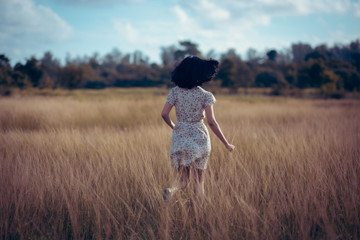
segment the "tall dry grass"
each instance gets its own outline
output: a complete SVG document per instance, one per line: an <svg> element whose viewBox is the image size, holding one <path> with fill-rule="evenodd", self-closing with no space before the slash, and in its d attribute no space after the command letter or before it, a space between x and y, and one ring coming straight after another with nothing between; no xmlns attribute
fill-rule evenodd
<svg viewBox="0 0 360 240"><path fill-rule="evenodd" d="M171 130L161 121L160 113L166 96L148 95L137 97L90 98L69 96L55 97L26 96L0 99L0 236L5 239L309 239L360 239L360 147L360 105L358 101L343 100L339 101L243 98L219 96L215 108L217 119L228 139L236 145L236 150L232 154L228 153L219 141L211 133L213 150L205 176L206 198L201 208L194 207L191 188L177 194L171 203L162 201L162 189L170 184L175 177L169 161Z"/></svg>

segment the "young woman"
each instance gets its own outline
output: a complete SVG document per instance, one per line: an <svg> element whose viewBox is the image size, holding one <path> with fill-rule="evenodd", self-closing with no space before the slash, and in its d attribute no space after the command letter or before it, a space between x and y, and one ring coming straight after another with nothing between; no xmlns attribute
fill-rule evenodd
<svg viewBox="0 0 360 240"><path fill-rule="evenodd" d="M209 81L213 78L217 71L219 62L215 60L204 60L194 56L188 56L172 72L172 80L177 86L171 89L163 109L161 115L165 122L173 129L170 155L172 164L179 174L179 178L174 182L170 188L166 188L163 193L164 199L169 199L177 190L185 188L189 183L191 168L193 169L194 189L195 199L202 198L204 194L204 183L203 172L206 168L211 149L210 139L208 131L203 121L206 114L208 124L212 130L225 146L231 153L235 147L226 140L215 118L213 110L213 105L216 100L213 94L200 87L202 83ZM175 106L177 119L176 125L171 121L169 114L173 106Z"/></svg>

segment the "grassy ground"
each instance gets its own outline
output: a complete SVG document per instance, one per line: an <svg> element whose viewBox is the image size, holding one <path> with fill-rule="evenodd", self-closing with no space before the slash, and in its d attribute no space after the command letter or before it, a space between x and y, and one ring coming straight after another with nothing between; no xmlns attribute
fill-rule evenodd
<svg viewBox="0 0 360 240"><path fill-rule="evenodd" d="M168 89L107 89L99 91L72 91L17 93L10 97L0 99L0 236L5 239L103 239L332 239L360 239L360 122L360 102L356 100L299 100L284 98L227 96L217 95L217 102L214 107L217 119L227 137L237 148L230 154L212 133L212 153L205 176L206 199L201 208L194 208L191 188L176 195L172 203L165 203L162 199L162 189L168 186L175 177L169 158L171 131L161 120L160 114Z"/></svg>

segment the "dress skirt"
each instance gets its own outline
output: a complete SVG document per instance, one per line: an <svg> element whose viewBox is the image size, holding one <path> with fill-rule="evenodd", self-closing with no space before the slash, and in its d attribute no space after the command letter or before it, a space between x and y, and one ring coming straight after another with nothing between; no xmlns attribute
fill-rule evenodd
<svg viewBox="0 0 360 240"><path fill-rule="evenodd" d="M173 167L177 169L181 166L187 166L203 170L206 169L211 150L211 146L209 134L208 130L203 121L203 120L195 122L177 121L172 133L171 152L170 156Z"/></svg>

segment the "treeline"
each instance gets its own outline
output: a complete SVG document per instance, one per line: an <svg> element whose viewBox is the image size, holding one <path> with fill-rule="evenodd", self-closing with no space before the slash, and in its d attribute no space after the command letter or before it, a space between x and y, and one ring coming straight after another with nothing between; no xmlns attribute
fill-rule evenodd
<svg viewBox="0 0 360 240"><path fill-rule="evenodd" d="M16 87L22 89L30 87L41 88L63 88L67 89L86 88L98 89L108 87L137 87L172 86L170 79L170 74L176 62L188 55L195 55L205 58L214 58L220 60L219 72L213 84L228 88L235 93L238 88L263 87L272 88L272 94L282 94L290 89L319 88L326 95L341 96L346 91L360 91L360 41L356 40L346 45L337 45L330 47L323 45L313 47L308 44L302 43L292 44L289 49L281 51L271 49L262 54L253 49L248 49L244 61L233 48L222 54L217 54L213 51L204 54L199 50L198 45L190 41L181 41L177 46L173 45L161 48L161 64L150 63L149 58L139 51L124 54L116 48L104 56L95 53L91 56L72 58L68 55L64 64L54 57L51 52L46 52L42 58L38 59L32 57L23 64L18 62L12 67L9 59L5 54L0 55L0 88L2 94L7 93L9 89Z"/></svg>

